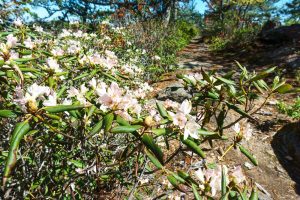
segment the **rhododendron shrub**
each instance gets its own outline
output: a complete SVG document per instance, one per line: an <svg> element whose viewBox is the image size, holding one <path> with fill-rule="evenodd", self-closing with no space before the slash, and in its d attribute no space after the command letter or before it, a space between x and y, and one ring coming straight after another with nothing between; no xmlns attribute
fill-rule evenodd
<svg viewBox="0 0 300 200"><path fill-rule="evenodd" d="M2 184L5 195L18 198L68 198L89 199L109 196L120 199L139 194L138 184L144 185L151 181L170 182L164 190L179 190L186 193L193 193L197 200L202 197L246 198L257 195L255 187L251 192L251 187L240 166L227 167L220 162L232 148L238 148L256 166L258 161L242 144L251 138L251 130L250 121L255 121L254 115L265 103L270 96L277 92L292 92L292 87L276 77L270 87L263 79L275 70L274 68L258 73L250 73L240 65L242 73L236 79L233 72L223 75L203 71L199 74L183 75L179 77L193 95L193 99L187 99L182 102L149 100L146 95L154 89L144 79L145 75L143 57L148 55L141 50L123 49L113 43L115 38L126 37L122 30L105 25L106 31L95 34L75 28L65 29L56 34L37 26L30 27L19 22L0 33L0 103L0 121L2 138L1 147L1 162ZM216 140L232 142L222 156L212 164L206 162L208 156L201 146L208 141L211 145ZM194 159L202 163L191 170L185 167L173 168L185 158L178 156L181 152L189 152ZM235 121L229 122L224 121L231 110L239 116ZM266 100L260 105L254 104L259 92ZM213 117L216 121L215 126L210 126ZM227 127L233 129L226 132ZM147 174L150 178L143 179ZM161 177L155 180L154 176Z"/></svg>

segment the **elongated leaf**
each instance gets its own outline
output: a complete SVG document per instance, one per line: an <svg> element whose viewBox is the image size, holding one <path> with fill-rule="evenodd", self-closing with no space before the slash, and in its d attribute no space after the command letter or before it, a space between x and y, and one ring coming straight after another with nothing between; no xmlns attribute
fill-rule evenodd
<svg viewBox="0 0 300 200"><path fill-rule="evenodd" d="M292 85L288 84L284 84L280 86L275 89L275 91L281 93L282 94L287 93L293 89Z"/></svg>
<svg viewBox="0 0 300 200"><path fill-rule="evenodd" d="M227 193L227 189L226 186L227 188L226 177L226 173L223 165L222 168L222 173L221 184L221 188L222 196L226 196L224 195Z"/></svg>
<svg viewBox="0 0 300 200"><path fill-rule="evenodd" d="M112 123L114 119L114 114L112 113L108 113L104 118L104 131L107 132L111 129Z"/></svg>
<svg viewBox="0 0 300 200"><path fill-rule="evenodd" d="M197 184L197 182L187 173L181 170L177 170L177 174L186 181L191 182L189 183Z"/></svg>
<svg viewBox="0 0 300 200"><path fill-rule="evenodd" d="M241 145L239 145L239 148L242 153L256 166L258 165L258 162L257 161L250 152Z"/></svg>
<svg viewBox="0 0 300 200"><path fill-rule="evenodd" d="M99 122L95 124L95 125L89 134L91 136L92 136L98 133L101 129L103 124L103 120L100 120Z"/></svg>
<svg viewBox="0 0 300 200"><path fill-rule="evenodd" d="M256 75L249 80L249 82L255 81L265 78L267 76L271 73L275 71L276 67L274 67L269 69L268 69Z"/></svg>
<svg viewBox="0 0 300 200"><path fill-rule="evenodd" d="M238 107L228 102L226 102L227 106L231 109L235 111L241 115L245 117L249 118L253 120L256 120L254 118L244 111Z"/></svg>
<svg viewBox="0 0 300 200"><path fill-rule="evenodd" d="M8 155L3 175L3 186L5 186L6 182L10 175L16 163L17 159L17 151L21 140L24 136L30 129L30 126L28 121L23 121L25 122L21 122L16 125L11 138L10 142L10 146Z"/></svg>
<svg viewBox="0 0 300 200"><path fill-rule="evenodd" d="M186 183L186 180L181 177L177 174L173 172L170 174L172 174L174 178L175 178L181 183Z"/></svg>
<svg viewBox="0 0 300 200"><path fill-rule="evenodd" d="M208 74L201 68L201 73L204 80L211 84L212 82Z"/></svg>
<svg viewBox="0 0 300 200"><path fill-rule="evenodd" d="M157 107L160 114L163 118L167 118L168 116L167 112L164 107L160 102L156 102Z"/></svg>
<svg viewBox="0 0 300 200"><path fill-rule="evenodd" d="M0 110L0 119L1 117L4 118L13 118L17 116L16 113L12 112L14 111L8 110Z"/></svg>
<svg viewBox="0 0 300 200"><path fill-rule="evenodd" d="M234 81L230 80L220 77L216 77L218 80L226 84L231 85L236 85Z"/></svg>
<svg viewBox="0 0 300 200"><path fill-rule="evenodd" d="M202 198L201 198L199 193L198 193L196 184L192 184L192 189L194 196L196 200L202 200Z"/></svg>
<svg viewBox="0 0 300 200"><path fill-rule="evenodd" d="M209 131L203 129L199 129L198 132L198 134L206 136L216 135L218 133Z"/></svg>
<svg viewBox="0 0 300 200"><path fill-rule="evenodd" d="M86 107L83 105L58 105L56 106L52 106L44 107L43 109L51 113L57 113L67 111L76 110L81 109Z"/></svg>
<svg viewBox="0 0 300 200"><path fill-rule="evenodd" d="M258 200L258 193L256 188L255 186L252 190L249 200Z"/></svg>
<svg viewBox="0 0 300 200"><path fill-rule="evenodd" d="M35 58L21 58L17 59L14 59L15 63L16 62L24 63L30 61L37 59Z"/></svg>
<svg viewBox="0 0 300 200"><path fill-rule="evenodd" d="M114 133L131 133L141 128L143 126L137 125L131 125L129 126L118 126L111 129L111 132Z"/></svg>
<svg viewBox="0 0 300 200"><path fill-rule="evenodd" d="M151 150L151 151L157 158L161 163L164 163L163 158L163 153L160 147L156 144L155 143L153 139L150 135L144 134L142 138L142 141L147 148Z"/></svg>
<svg viewBox="0 0 300 200"><path fill-rule="evenodd" d="M167 178L172 185L176 188L178 188L179 184L178 180L172 175L168 175L170 176L167 176Z"/></svg>
<svg viewBox="0 0 300 200"><path fill-rule="evenodd" d="M148 151L146 149L145 152L147 156L150 160L158 169L162 169L163 167L163 166L155 156Z"/></svg>
<svg viewBox="0 0 300 200"><path fill-rule="evenodd" d="M116 120L119 125L128 126L130 126L130 123L123 118L118 115L117 114Z"/></svg>
<svg viewBox="0 0 300 200"><path fill-rule="evenodd" d="M207 156L205 154L199 146L193 141L189 139L184 140L182 136L181 139L181 141L195 153L201 157L204 158Z"/></svg>

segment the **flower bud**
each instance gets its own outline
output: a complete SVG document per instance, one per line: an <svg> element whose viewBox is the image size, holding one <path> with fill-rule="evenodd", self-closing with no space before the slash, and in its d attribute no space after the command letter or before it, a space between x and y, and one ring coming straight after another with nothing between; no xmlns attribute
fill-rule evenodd
<svg viewBox="0 0 300 200"><path fill-rule="evenodd" d="M37 101L29 100L27 103L27 111L30 113L35 113L38 109L36 102Z"/></svg>
<svg viewBox="0 0 300 200"><path fill-rule="evenodd" d="M155 123L152 117L153 116L147 116L144 121L144 124L149 127L153 126Z"/></svg>

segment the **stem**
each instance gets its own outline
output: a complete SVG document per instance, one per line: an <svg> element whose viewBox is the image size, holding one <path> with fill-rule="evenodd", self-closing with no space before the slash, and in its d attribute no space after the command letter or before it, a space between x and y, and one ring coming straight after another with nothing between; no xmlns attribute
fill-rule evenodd
<svg viewBox="0 0 300 200"><path fill-rule="evenodd" d="M233 148L235 144L233 143L234 144L230 145L224 153L219 159L219 160L223 160L222 159L231 149L232 148Z"/></svg>

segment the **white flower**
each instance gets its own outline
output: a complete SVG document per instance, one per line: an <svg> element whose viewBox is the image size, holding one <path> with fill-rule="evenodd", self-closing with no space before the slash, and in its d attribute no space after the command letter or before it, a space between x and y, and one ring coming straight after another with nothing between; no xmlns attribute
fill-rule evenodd
<svg viewBox="0 0 300 200"><path fill-rule="evenodd" d="M47 59L46 62L49 68L55 71L56 73L61 72L63 71L61 70L59 65L55 59L51 57Z"/></svg>
<svg viewBox="0 0 300 200"><path fill-rule="evenodd" d="M62 102L63 105L72 105L72 100L67 98L63 100L65 101Z"/></svg>
<svg viewBox="0 0 300 200"><path fill-rule="evenodd" d="M18 19L14 20L13 24L16 26L20 27L24 25L23 24L20 18L16 18Z"/></svg>
<svg viewBox="0 0 300 200"><path fill-rule="evenodd" d="M93 78L89 81L89 85L94 89L98 88L97 87L97 82L95 78Z"/></svg>
<svg viewBox="0 0 300 200"><path fill-rule="evenodd" d="M175 114L172 112L168 112L171 117L173 120L173 124L179 126L180 129L183 129L184 128L187 121L187 117L183 114L185 113L179 112Z"/></svg>
<svg viewBox="0 0 300 200"><path fill-rule="evenodd" d="M192 108L192 105L190 101L188 100L184 100L180 106L179 109L179 111L186 115L190 113Z"/></svg>
<svg viewBox="0 0 300 200"><path fill-rule="evenodd" d="M14 37L13 34L9 34L6 38L7 40L6 44L8 48L12 48L16 46L17 45L17 41L18 41L17 37Z"/></svg>
<svg viewBox="0 0 300 200"><path fill-rule="evenodd" d="M198 131L201 127L200 125L193 120L189 120L186 124L184 130L184 140L186 140L190 135L192 138L199 139Z"/></svg>
<svg viewBox="0 0 300 200"><path fill-rule="evenodd" d="M54 93L48 96L48 100L44 100L43 105L46 106L56 106L57 104L57 95L54 91Z"/></svg>
<svg viewBox="0 0 300 200"><path fill-rule="evenodd" d="M232 171L231 176L233 177L237 184L239 184L245 181L246 179L245 175L243 174L242 167L240 166L236 166L238 167L234 167L234 169Z"/></svg>
<svg viewBox="0 0 300 200"><path fill-rule="evenodd" d="M244 131L243 135L246 140L246 141L250 140L250 139L252 136L253 129L251 127L249 123L248 122Z"/></svg>
<svg viewBox="0 0 300 200"><path fill-rule="evenodd" d="M201 183L205 183L205 176L202 169L200 167L195 173L196 178L198 178L199 179Z"/></svg>
<svg viewBox="0 0 300 200"><path fill-rule="evenodd" d="M34 48L34 44L29 36L24 42L24 44L27 48L32 49Z"/></svg>
<svg viewBox="0 0 300 200"><path fill-rule="evenodd" d="M50 88L46 86L40 86L35 83L34 84L27 88L27 93L25 94L25 98L28 100L34 100L34 101L39 97L40 97L44 95L48 96L50 93Z"/></svg>
<svg viewBox="0 0 300 200"><path fill-rule="evenodd" d="M161 59L161 57L157 55L153 56L153 59L157 61L160 61Z"/></svg>
<svg viewBox="0 0 300 200"><path fill-rule="evenodd" d="M234 124L234 126L232 128L234 132L238 134L239 132L240 134L240 125L241 124L238 123Z"/></svg>

